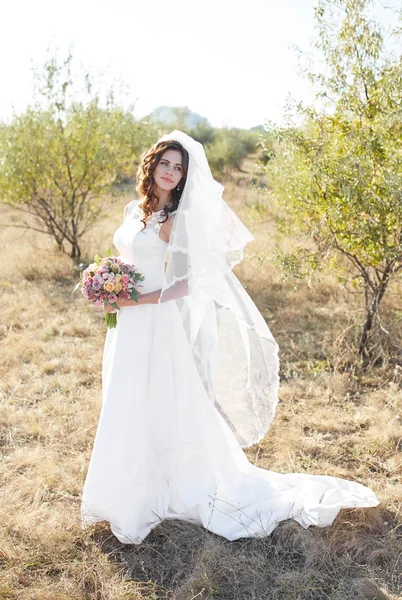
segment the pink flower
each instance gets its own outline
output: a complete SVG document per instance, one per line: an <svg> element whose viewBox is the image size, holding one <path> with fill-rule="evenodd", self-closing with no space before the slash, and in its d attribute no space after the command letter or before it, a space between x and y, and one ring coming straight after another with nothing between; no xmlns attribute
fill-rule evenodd
<svg viewBox="0 0 402 600"><path fill-rule="evenodd" d="M143 279L133 264L128 263L120 257L110 257L102 259L99 264L93 263L83 272L79 286L84 297L90 302L92 306L103 307L105 300L112 304L116 303L121 299L130 299L133 288L139 290L141 286L137 281ZM109 293L105 287L113 288Z"/></svg>

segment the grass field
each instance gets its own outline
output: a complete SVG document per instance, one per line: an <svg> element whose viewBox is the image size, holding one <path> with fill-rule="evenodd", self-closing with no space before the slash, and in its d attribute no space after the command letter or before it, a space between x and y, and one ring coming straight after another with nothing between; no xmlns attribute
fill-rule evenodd
<svg viewBox="0 0 402 600"><path fill-rule="evenodd" d="M251 256L292 240L278 241L272 223L258 224L247 207L259 194L249 189L252 160L247 161L243 172L234 173L226 183L225 199L255 234L256 241L249 245L246 258L235 270L267 321L280 346L282 386L276 420L264 440L245 451L251 463L281 472L293 471L341 476L370 486L382 501L380 507L341 511L332 527L303 529L292 520L281 524L268 539L229 542L189 523L169 521L156 528L140 546L122 546L103 522L84 532L80 523L80 499L101 406L101 362L105 332L103 311L87 309L80 293L70 294L78 278L69 258L56 252L50 239L34 231L1 227L0 408L1 487L0 506L0 600L105 600L140 599L215 600L396 599L402 597L402 512L401 451L402 367L387 360L365 373L352 367L355 357L353 348L363 317L361 297L347 295L329 274L311 289L303 283L296 291L290 283L281 282L274 267L267 262L262 266ZM107 248L122 217L123 206L132 197L126 196L110 201L110 219L98 225L84 241L87 259ZM383 314L395 344L402 341L401 285L395 283L384 303ZM1 206L0 222L13 224L14 210Z"/></svg>

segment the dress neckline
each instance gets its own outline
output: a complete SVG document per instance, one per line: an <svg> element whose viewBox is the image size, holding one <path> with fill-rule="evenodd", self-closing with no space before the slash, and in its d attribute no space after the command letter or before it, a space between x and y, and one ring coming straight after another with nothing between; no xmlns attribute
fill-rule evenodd
<svg viewBox="0 0 402 600"><path fill-rule="evenodd" d="M148 219L146 219L146 222L152 222L156 217L162 213L164 213L164 209L161 209L157 211L152 211L152 212ZM175 214L177 211L177 209L168 214L168 216ZM141 208L141 206L138 207Z"/></svg>
<svg viewBox="0 0 402 600"><path fill-rule="evenodd" d="M164 209L161 209L157 211L152 211L152 214L156 214L160 213L164 211ZM141 204L140 203L142 201L137 201L139 202L139 208L141 208Z"/></svg>

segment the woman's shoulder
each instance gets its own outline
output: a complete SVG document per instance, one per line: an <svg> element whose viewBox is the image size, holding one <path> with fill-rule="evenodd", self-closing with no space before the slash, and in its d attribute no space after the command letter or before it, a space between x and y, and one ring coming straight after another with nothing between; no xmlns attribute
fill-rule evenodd
<svg viewBox="0 0 402 600"><path fill-rule="evenodd" d="M129 215L131 216L138 215L139 213L138 206L140 202L140 200L133 200L131 201L125 205L124 210L124 219L126 219Z"/></svg>
<svg viewBox="0 0 402 600"><path fill-rule="evenodd" d="M124 208L124 221L128 216L133 217L142 217L143 214L140 207L142 200L133 200L126 204ZM178 210L173 211L168 213L168 221L172 220L173 221L172 217L174 217ZM159 216L163 211L161 210L154 214L154 218Z"/></svg>

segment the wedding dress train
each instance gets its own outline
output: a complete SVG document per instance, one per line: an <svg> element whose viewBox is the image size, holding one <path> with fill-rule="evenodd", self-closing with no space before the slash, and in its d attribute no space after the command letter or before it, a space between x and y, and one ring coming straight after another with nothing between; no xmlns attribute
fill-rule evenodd
<svg viewBox="0 0 402 600"><path fill-rule="evenodd" d="M269 535L281 520L293 518L305 528L311 525L323 527L331 524L341 508L376 506L380 502L370 489L358 483L334 477L292 473L281 474L257 467L250 463L229 426L209 398L194 361L176 303L172 300L159 304L144 304L122 308L119 312L117 328L107 330L103 360L103 399L99 421L82 495L81 514L83 527L101 520L108 521L115 536L123 543L138 544L164 519L181 519L196 523L229 540L245 537L259 537ZM131 263L145 276L143 293L161 289L164 276L164 264L167 245L158 235L158 211L141 233L139 219L126 219L114 234L113 241L122 258Z"/></svg>

